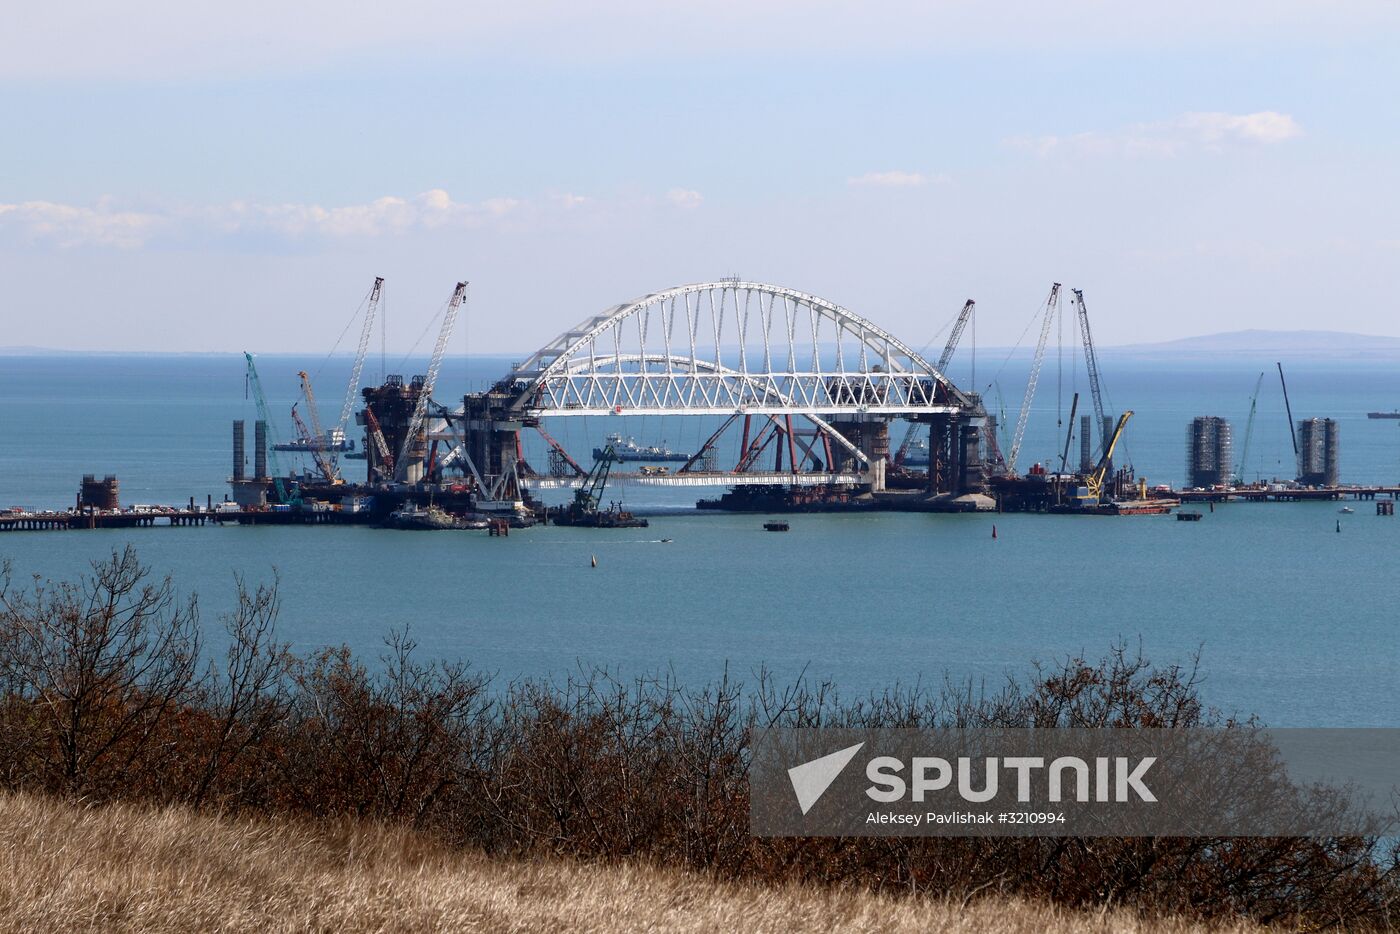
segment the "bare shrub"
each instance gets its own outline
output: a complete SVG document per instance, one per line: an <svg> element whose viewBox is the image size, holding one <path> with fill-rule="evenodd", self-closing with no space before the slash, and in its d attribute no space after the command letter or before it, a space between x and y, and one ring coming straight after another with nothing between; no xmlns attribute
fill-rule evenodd
<svg viewBox="0 0 1400 934"><path fill-rule="evenodd" d="M32 780L42 787L72 795L108 795L121 790L121 777L137 771L146 757L160 754L150 746L165 717L188 699L198 677L199 649L197 602L193 596L180 601L169 578L154 582L129 545L76 582L46 584L36 581L28 591L12 587L8 565L0 589L0 661L8 687L27 710L31 729L22 781Z"/></svg>
<svg viewBox="0 0 1400 934"><path fill-rule="evenodd" d="M528 680L500 686L462 664L419 661L407 633L393 633L373 668L341 646L298 659L277 638L278 584L250 588L238 578L236 608L222 619L229 644L220 658L201 663L195 598L179 600L169 579L155 582L127 548L76 582L15 587L7 564L0 575L0 775L9 788L102 798L148 798L277 815L356 816L407 824L491 853L532 858L544 852L600 861L637 861L702 870L714 879L864 889L969 901L994 894L1024 896L1079 907L1113 906L1215 919L1240 917L1295 926L1387 926L1397 903L1396 852L1375 839L1113 838L756 838L748 835L748 740L757 727L978 727L1251 728L1203 705L1197 662L1162 667L1118 644L1097 660L1071 657L993 686L946 682L934 690L916 684L845 699L832 684L801 679L785 684L760 670L749 687L728 676L695 690L668 676L625 680L602 670L584 670L561 683Z"/></svg>
<svg viewBox="0 0 1400 934"><path fill-rule="evenodd" d="M429 819L443 798L458 783L463 756L489 707L484 691L490 679L472 673L464 664L420 663L412 656L416 645L404 632L390 635L379 671L373 674L344 647L321 651L300 665L295 675L296 697L286 726L279 801L313 814L346 814L408 820L420 825Z"/></svg>

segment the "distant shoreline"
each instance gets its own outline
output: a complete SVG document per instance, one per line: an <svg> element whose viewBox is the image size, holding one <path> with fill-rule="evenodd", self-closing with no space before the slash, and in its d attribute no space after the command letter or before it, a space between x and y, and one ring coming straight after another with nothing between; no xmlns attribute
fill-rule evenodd
<svg viewBox="0 0 1400 934"><path fill-rule="evenodd" d="M1100 353L1118 356L1151 356L1212 357L1232 355L1254 355L1287 358L1336 358L1341 357L1400 358L1400 337L1331 331L1273 331L1252 329L1178 338L1158 342L1103 345L1098 348ZM79 356L123 357L240 357L242 350L82 350L28 346L0 347L0 357L56 357ZM455 359L527 359L532 352L525 349L447 355ZM257 353L258 356L298 358L317 357L352 358L350 351L328 354L315 350L281 350ZM1024 344L1018 346L985 346L976 348L979 356L1030 356L1034 347Z"/></svg>

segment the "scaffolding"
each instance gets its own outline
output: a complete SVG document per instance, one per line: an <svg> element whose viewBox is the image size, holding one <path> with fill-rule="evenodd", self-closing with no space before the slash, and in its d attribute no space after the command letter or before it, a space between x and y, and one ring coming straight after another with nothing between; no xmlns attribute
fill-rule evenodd
<svg viewBox="0 0 1400 934"><path fill-rule="evenodd" d="M1087 474L1093 469L1092 452L1092 416L1087 414L1080 417L1080 473Z"/></svg>
<svg viewBox="0 0 1400 934"><path fill-rule="evenodd" d="M1333 419L1312 418L1300 420L1297 424L1298 450L1298 483L1307 486L1336 486L1339 482L1339 438L1338 423Z"/></svg>
<svg viewBox="0 0 1400 934"><path fill-rule="evenodd" d="M1193 419L1187 430L1186 446L1187 468L1187 486L1193 488L1207 488L1230 484L1234 462L1232 428L1226 419L1214 416L1200 416Z"/></svg>

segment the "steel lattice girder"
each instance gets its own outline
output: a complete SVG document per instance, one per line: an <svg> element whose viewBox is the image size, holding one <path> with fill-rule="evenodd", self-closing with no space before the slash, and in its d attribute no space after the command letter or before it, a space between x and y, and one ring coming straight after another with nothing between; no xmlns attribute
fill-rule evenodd
<svg viewBox="0 0 1400 934"><path fill-rule="evenodd" d="M512 409L532 417L619 414L729 415L738 412L759 415L887 415L953 414L968 410L975 402L906 344L861 317L811 294L760 283L729 280L679 287L645 296L582 322L514 368L505 381L518 393Z"/></svg>

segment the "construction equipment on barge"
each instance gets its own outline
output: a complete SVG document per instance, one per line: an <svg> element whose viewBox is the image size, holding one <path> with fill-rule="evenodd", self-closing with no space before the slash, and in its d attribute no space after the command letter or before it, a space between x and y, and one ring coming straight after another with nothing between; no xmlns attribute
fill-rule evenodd
<svg viewBox="0 0 1400 934"><path fill-rule="evenodd" d="M612 463L617 458L614 448L610 444L603 449L581 487L575 491L574 498L570 504L547 512L548 518L554 525L596 528L643 528L649 525L648 521L622 509L620 503L613 502L606 508L601 508L601 497L607 483Z"/></svg>
<svg viewBox="0 0 1400 934"><path fill-rule="evenodd" d="M1076 484L1060 492L1057 502L1050 506L1047 511L1057 514L1086 515L1166 515L1176 503L1163 498L1150 498L1146 496L1145 482L1139 484L1137 497L1130 499L1121 499L1110 496L1106 485L1112 457L1127 424L1135 412L1126 409L1120 416L1114 429L1106 441L1098 462L1092 471L1082 478L1082 485Z"/></svg>

